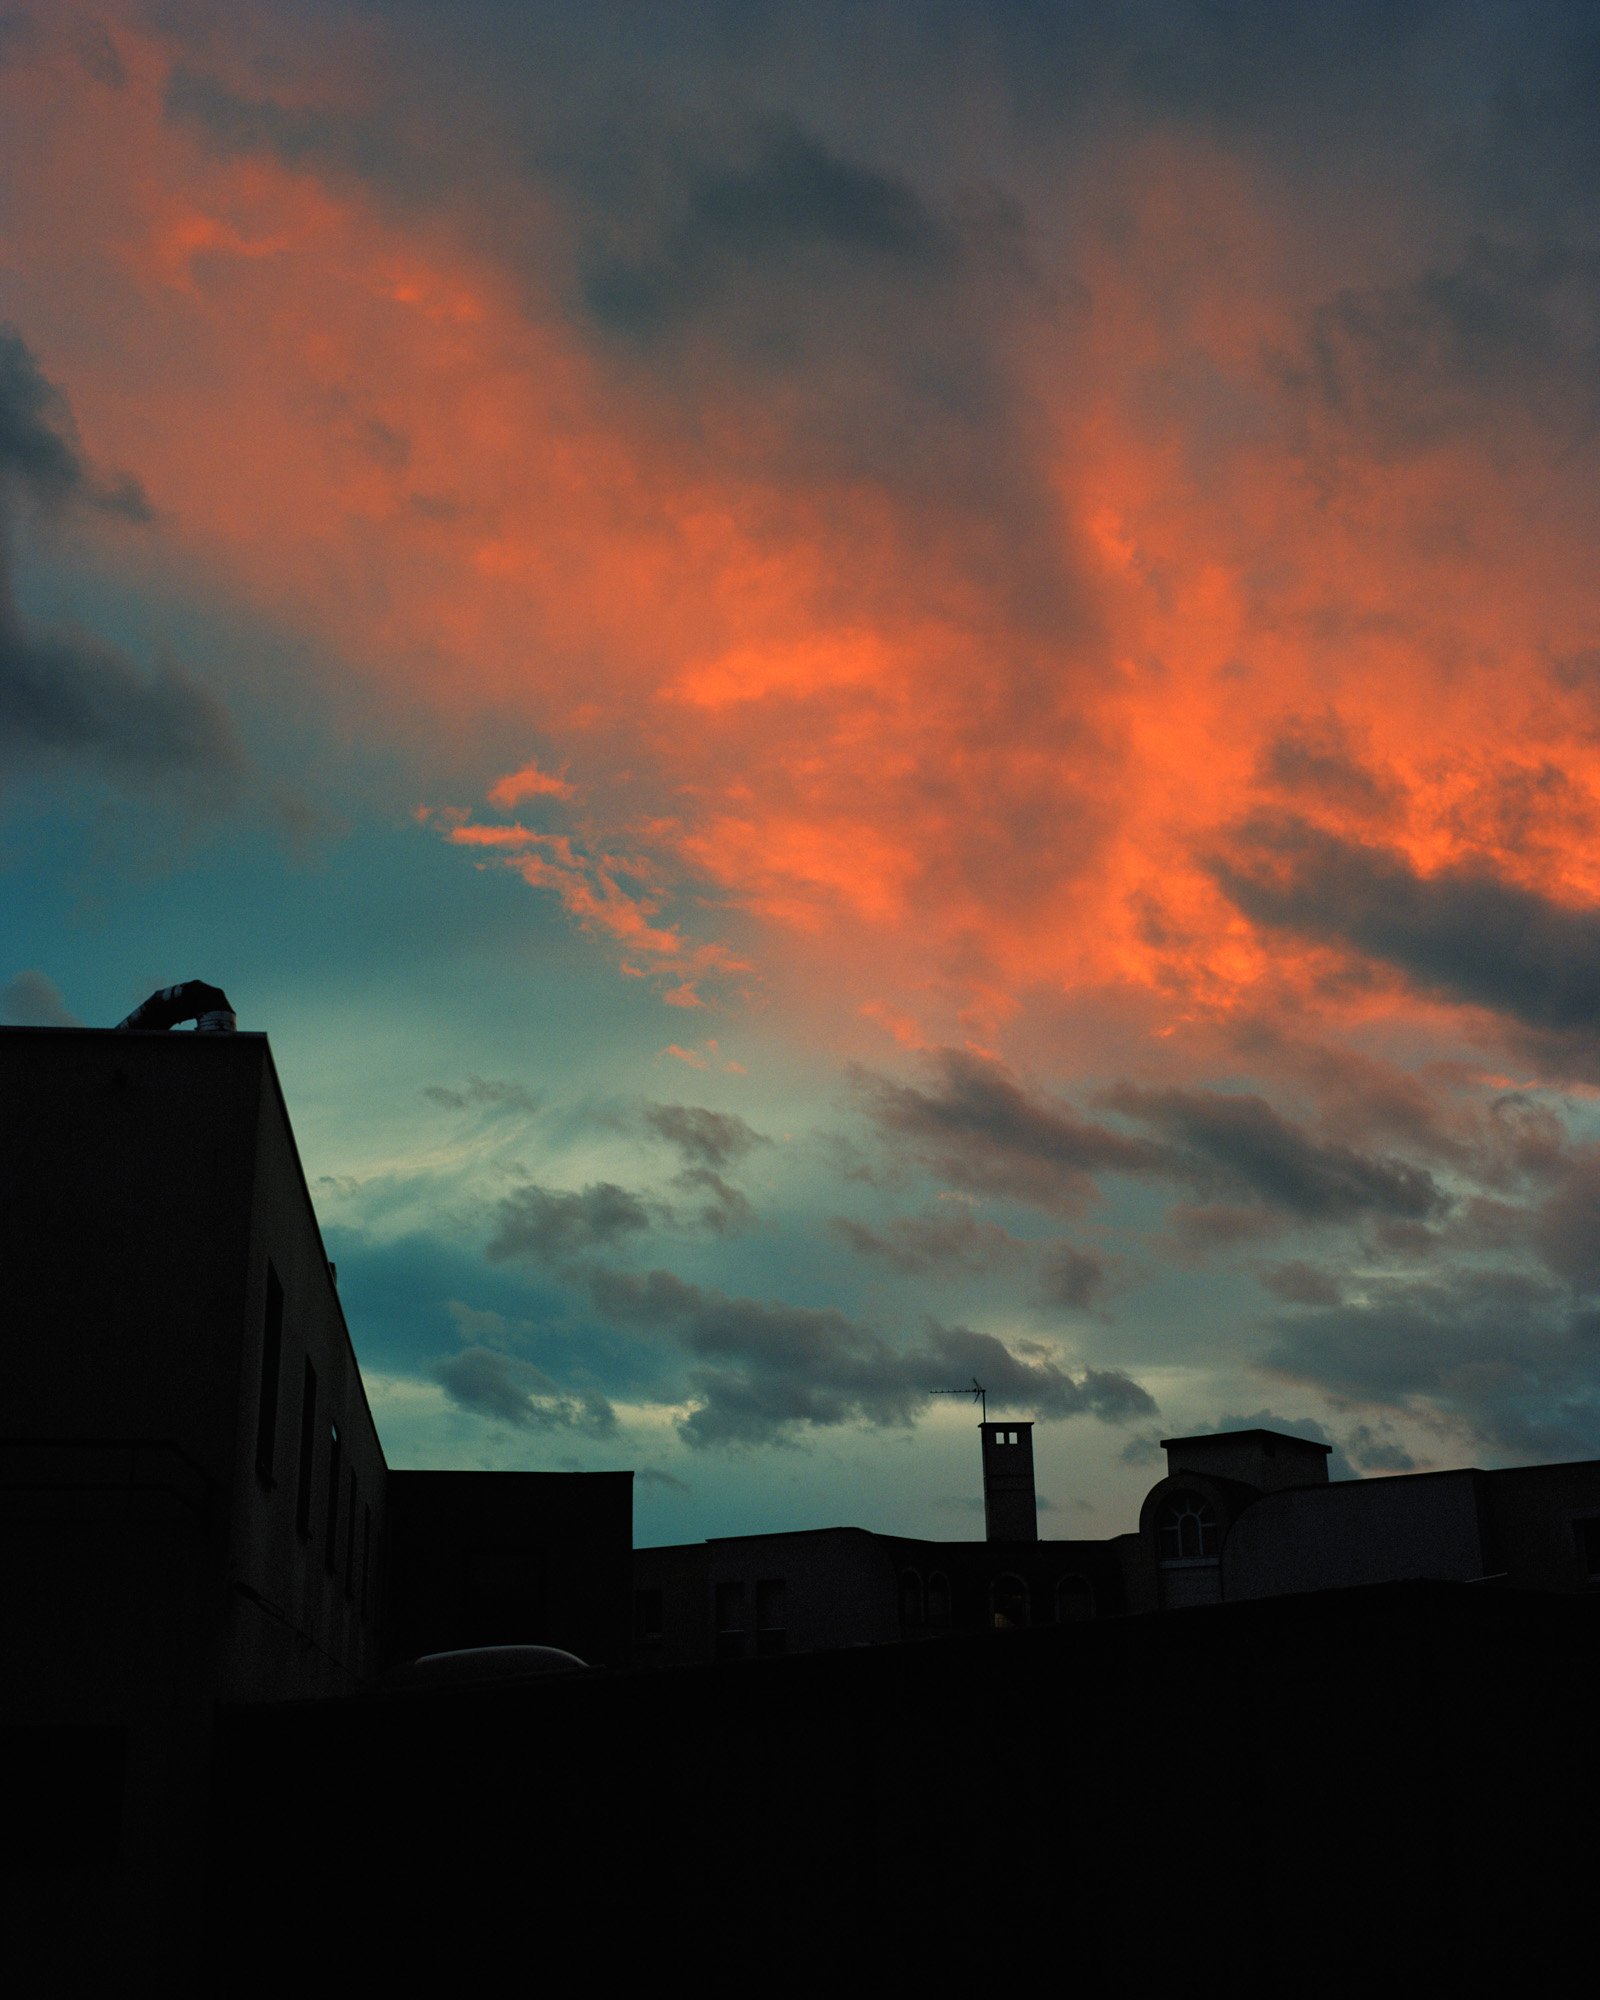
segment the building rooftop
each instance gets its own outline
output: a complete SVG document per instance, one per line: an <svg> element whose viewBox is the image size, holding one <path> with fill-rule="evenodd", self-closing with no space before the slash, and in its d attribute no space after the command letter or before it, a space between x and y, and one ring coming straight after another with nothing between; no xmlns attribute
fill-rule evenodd
<svg viewBox="0 0 1600 2000"><path fill-rule="evenodd" d="M1176 1447L1238 1441L1249 1438L1266 1438L1305 1450L1329 1454L1333 1448L1330 1444L1296 1435L1259 1427L1196 1434L1159 1440L1161 1449L1166 1450Z"/></svg>

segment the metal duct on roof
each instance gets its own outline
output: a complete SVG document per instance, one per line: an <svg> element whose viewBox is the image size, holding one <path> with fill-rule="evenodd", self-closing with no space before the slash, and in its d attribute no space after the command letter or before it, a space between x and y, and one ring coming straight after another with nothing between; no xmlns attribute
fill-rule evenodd
<svg viewBox="0 0 1600 2000"><path fill-rule="evenodd" d="M194 1020L197 1032L234 1032L237 1026L235 1014L225 993L218 988L197 979L157 991L116 1025L123 1030L166 1030L183 1021Z"/></svg>

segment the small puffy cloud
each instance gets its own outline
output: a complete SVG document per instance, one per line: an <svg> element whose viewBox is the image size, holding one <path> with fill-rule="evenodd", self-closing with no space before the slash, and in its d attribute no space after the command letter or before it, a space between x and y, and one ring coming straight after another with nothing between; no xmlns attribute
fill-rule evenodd
<svg viewBox="0 0 1600 2000"><path fill-rule="evenodd" d="M243 775L244 759L227 711L216 698L175 667L144 673L119 652L86 635L38 633L25 628L18 618L4 577L0 575L0 744L0 767L40 763L59 757L88 759L119 780L147 785L177 780L199 803L226 803Z"/></svg>
<svg viewBox="0 0 1600 2000"><path fill-rule="evenodd" d="M755 1149L772 1142L736 1114L717 1112L704 1107L651 1103L644 1107L644 1121L656 1135L676 1147L691 1166L723 1170Z"/></svg>
<svg viewBox="0 0 1600 2000"><path fill-rule="evenodd" d="M535 760L499 779L490 788L486 796L490 803L507 811L530 798L547 797L565 800L572 796L574 787L565 780L542 770Z"/></svg>
<svg viewBox="0 0 1600 2000"><path fill-rule="evenodd" d="M444 1107L458 1111L476 1108L504 1109L532 1115L539 1109L538 1100L521 1085L510 1081L480 1078L474 1074L458 1087L431 1085L423 1087L422 1096Z"/></svg>
<svg viewBox="0 0 1600 2000"><path fill-rule="evenodd" d="M696 1214L699 1224L713 1235L726 1236L744 1233L756 1225L756 1212L749 1199L710 1167L690 1167L676 1177L675 1185L702 1198Z"/></svg>
<svg viewBox="0 0 1600 2000"><path fill-rule="evenodd" d="M77 1027L83 1025L67 1006L58 988L43 972L32 969L19 972L0 989L0 1019L12 1024L59 1027Z"/></svg>
<svg viewBox="0 0 1600 2000"><path fill-rule="evenodd" d="M542 1264L560 1263L590 1251L610 1247L626 1237L650 1230L653 1216L641 1197L613 1183L600 1181L575 1192L553 1190L531 1183L517 1189L498 1204L495 1227L486 1251L493 1262L523 1259Z"/></svg>
<svg viewBox="0 0 1600 2000"><path fill-rule="evenodd" d="M1342 1221L1370 1212L1414 1219L1430 1215L1443 1206L1443 1194L1429 1173L1395 1158L1364 1154L1344 1144L1315 1138L1255 1094L1191 1090L1146 1091L1123 1085L1106 1097L1123 1114L1154 1129L1183 1150L1190 1178L1212 1183L1217 1193L1241 1192L1305 1221Z"/></svg>
<svg viewBox="0 0 1600 2000"><path fill-rule="evenodd" d="M540 1430L574 1430L605 1437L616 1429L616 1413L608 1401L596 1392L574 1395L563 1392L543 1372L527 1361L494 1348L475 1346L435 1362L431 1373L460 1408L511 1427Z"/></svg>
<svg viewBox="0 0 1600 2000"><path fill-rule="evenodd" d="M1328 1306L1340 1304L1343 1293L1339 1281L1330 1273L1302 1260L1289 1260L1259 1267L1257 1275L1263 1287L1282 1302L1293 1305Z"/></svg>
<svg viewBox="0 0 1600 2000"><path fill-rule="evenodd" d="M1392 819L1403 798L1403 789L1395 776L1378 768L1357 750L1349 726L1331 711L1320 718L1297 718L1285 724L1264 747L1257 764L1257 782L1287 795L1298 806L1320 805L1374 824Z"/></svg>
<svg viewBox="0 0 1600 2000"><path fill-rule="evenodd" d="M591 250L581 278L584 307L598 326L649 347L690 323L744 305L755 286L785 297L789 284L816 280L825 271L834 288L883 268L909 275L946 268L954 261L955 243L909 184L832 151L795 126L764 131L748 144L741 158L659 163L669 177L675 164L681 177L669 212L659 217L654 242L641 240L636 209L632 231L636 246Z"/></svg>
<svg viewBox="0 0 1600 2000"><path fill-rule="evenodd" d="M1085 1119L1066 1104L1029 1094L1004 1063L949 1048L932 1059L933 1079L927 1088L859 1070L853 1073L857 1091L869 1114L883 1131L903 1139L926 1165L952 1183L979 1192L1009 1196L1049 1210L1072 1209L1094 1196L1096 1171L1149 1175L1169 1168L1170 1156L1157 1146Z"/></svg>
<svg viewBox="0 0 1600 2000"><path fill-rule="evenodd" d="M1068 1243L1059 1243L1048 1252L1041 1267L1040 1292L1046 1304L1079 1312L1091 1305L1104 1289L1107 1279L1106 1267L1102 1260Z"/></svg>

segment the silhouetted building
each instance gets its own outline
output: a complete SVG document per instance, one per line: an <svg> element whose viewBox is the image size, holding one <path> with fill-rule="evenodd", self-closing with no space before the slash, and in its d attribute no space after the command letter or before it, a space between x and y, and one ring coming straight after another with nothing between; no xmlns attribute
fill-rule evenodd
<svg viewBox="0 0 1600 2000"><path fill-rule="evenodd" d="M1169 1473L1145 1498L1137 1536L1128 1538L1128 1599L1131 1610L1171 1609L1385 1582L1421 1579L1477 1583L1500 1588L1575 1593L1600 1587L1600 1460L1498 1469L1465 1468L1330 1483L1327 1444L1259 1429L1166 1440Z"/></svg>
<svg viewBox="0 0 1600 2000"><path fill-rule="evenodd" d="M1165 1440L1169 1472L1147 1495L1136 1532L1100 1540L1048 1541L1022 1531L1036 1515L1030 1425L987 1420L980 1427L987 1538L982 1542L932 1542L845 1527L635 1551L635 1659L644 1666L741 1659L985 1631L1073 1625L1122 1612L1156 1612L1379 1583L1426 1580L1568 1594L1600 1589L1600 1461L1495 1470L1468 1469L1329 1483L1327 1444L1261 1428Z"/></svg>
<svg viewBox="0 0 1600 2000"><path fill-rule="evenodd" d="M223 1952L251 1938L251 1964L304 1979L306 1930L261 1915L305 1908L334 1877L367 1981L448 1990L469 1966L497 1967L510 1948L602 1985L650 1991L680 1962L805 1992L863 1978L875 1992L991 1985L1017 1964L1018 1928L1037 1930L1045 1964L1093 1995L1143 1991L1209 1938L1214 1957L1311 1992L1433 1989L1565 1992L1593 1868L1580 1816L1593 1782L1593 1667L1600 1599L1429 1582L1293 1595L1168 1617L1129 1617L907 1645L868 1645L651 1673L558 1676L516 1685L229 1712L210 1905ZM304 1806L337 1774L353 1806L334 1839L312 1846Z"/></svg>
<svg viewBox="0 0 1600 2000"><path fill-rule="evenodd" d="M200 1838L210 1723L218 1702L306 1697L353 1690L375 1665L387 1474L264 1036L12 1029L0 1034L0 1089L8 1137L1 1205L9 1327L0 1386L0 1600L6 1608L0 1703L10 1747L10 1837L44 1842L32 1859L68 1874L84 1859L80 1909L113 1894L132 1912L173 1876L176 1855Z"/></svg>
<svg viewBox="0 0 1600 2000"><path fill-rule="evenodd" d="M62 1898L62 1920L128 1939L166 1923L204 1843L210 1743L216 1714L229 1704L298 1703L370 1687L383 1659L477 1643L551 1642L612 1665L625 1663L629 1621L632 1474L388 1474L265 1037L228 1028L206 988L215 1033L0 1029L0 1092L8 1139L0 1204L9 1337L0 1352L0 1598L0 1725L8 1791L0 1863L23 1870L42 1909ZM397 1595L386 1648L379 1645L387 1572ZM153 998L193 1014L194 985Z"/></svg>

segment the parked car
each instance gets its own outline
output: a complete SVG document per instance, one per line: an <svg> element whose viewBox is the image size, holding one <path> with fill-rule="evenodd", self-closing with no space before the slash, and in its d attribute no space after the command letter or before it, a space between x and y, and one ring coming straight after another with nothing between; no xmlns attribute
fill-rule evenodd
<svg viewBox="0 0 1600 2000"><path fill-rule="evenodd" d="M534 1644L508 1644L447 1651L426 1655L393 1670L380 1681L381 1692L443 1689L497 1685L550 1676L590 1671L588 1663L564 1649Z"/></svg>

